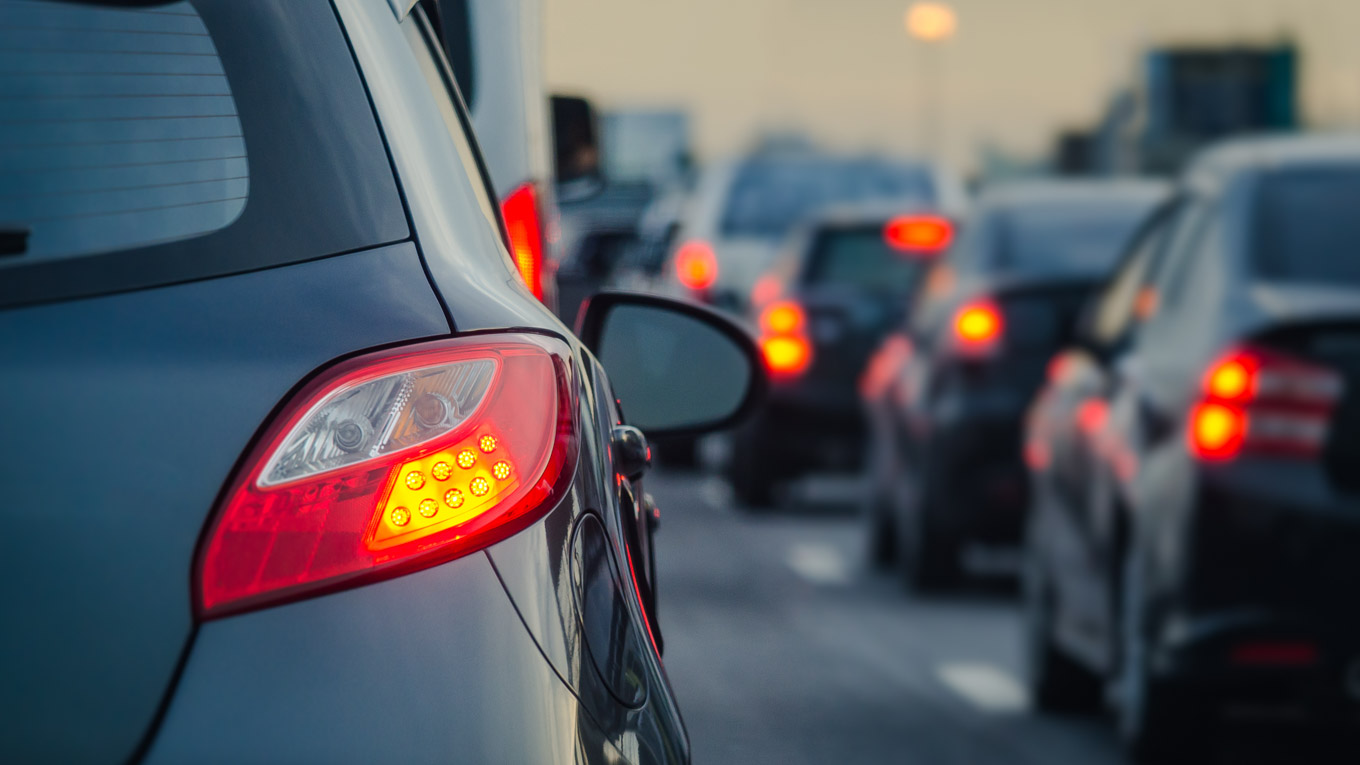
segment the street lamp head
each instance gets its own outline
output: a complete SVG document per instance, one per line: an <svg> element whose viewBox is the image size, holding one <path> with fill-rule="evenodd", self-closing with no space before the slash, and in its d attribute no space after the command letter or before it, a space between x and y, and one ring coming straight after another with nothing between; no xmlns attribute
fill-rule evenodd
<svg viewBox="0 0 1360 765"><path fill-rule="evenodd" d="M957 29L957 17L954 11L949 5L939 2L919 2L912 5L907 11L905 17L906 31L913 37L925 42L942 42L952 37Z"/></svg>

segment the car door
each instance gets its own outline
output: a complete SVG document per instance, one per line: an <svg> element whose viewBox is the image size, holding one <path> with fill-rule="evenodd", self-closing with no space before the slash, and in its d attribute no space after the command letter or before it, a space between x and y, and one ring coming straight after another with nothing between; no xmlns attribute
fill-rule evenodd
<svg viewBox="0 0 1360 765"><path fill-rule="evenodd" d="M1168 232L1180 209L1174 203L1155 214L1133 240L1127 253L1114 275L1088 309L1079 332L1079 347L1064 354L1062 371L1054 390L1053 416L1049 432L1056 505L1045 542L1055 571L1058 628L1068 642L1086 649L1098 661L1104 661L1102 635L1107 618L1105 566L1109 504L1102 494L1110 488L1103 471L1107 469L1109 404L1115 365L1122 354L1130 329L1148 309L1148 287L1163 252Z"/></svg>

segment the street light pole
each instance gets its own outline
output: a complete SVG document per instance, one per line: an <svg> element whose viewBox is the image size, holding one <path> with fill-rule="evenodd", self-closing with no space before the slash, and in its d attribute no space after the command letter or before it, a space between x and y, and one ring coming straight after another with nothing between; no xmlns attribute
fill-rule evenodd
<svg viewBox="0 0 1360 765"><path fill-rule="evenodd" d="M936 160L940 159L939 133L942 116L942 74L938 48L957 32L957 16L949 5L939 2L917 2L908 9L905 15L904 22L907 33L922 44L919 65L919 86L921 94L919 109L919 131L923 153Z"/></svg>

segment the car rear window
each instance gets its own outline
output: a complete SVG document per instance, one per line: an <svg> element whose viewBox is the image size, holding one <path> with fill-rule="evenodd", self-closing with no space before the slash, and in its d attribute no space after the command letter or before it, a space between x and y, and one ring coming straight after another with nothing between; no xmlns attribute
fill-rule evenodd
<svg viewBox="0 0 1360 765"><path fill-rule="evenodd" d="M737 172L725 201L720 229L724 236L780 239L804 217L822 207L877 200L892 200L910 203L928 203L933 201L934 189L930 173L925 167L874 161L846 161L803 159L774 160L769 159L745 163Z"/></svg>
<svg viewBox="0 0 1360 765"><path fill-rule="evenodd" d="M803 280L808 285L844 287L866 292L904 294L911 291L925 270L926 262L891 248L885 241L881 225L850 228L823 230L816 235L811 249Z"/></svg>
<svg viewBox="0 0 1360 765"><path fill-rule="evenodd" d="M1259 275L1269 280L1292 282L1360 285L1360 254L1356 251L1360 238L1360 215L1356 214L1360 191L1360 166L1274 172L1262 182L1256 204L1253 262Z"/></svg>
<svg viewBox="0 0 1360 765"><path fill-rule="evenodd" d="M324 0L275 3L258 0L194 0L134 7L0 0L0 304L27 303L149 286L303 260L404 238L409 234L390 168L365 93L333 11Z"/></svg>
<svg viewBox="0 0 1360 765"><path fill-rule="evenodd" d="M993 264L1001 269L1015 272L1051 275L1092 276L1104 274L1112 269L1129 240L1154 206L1152 202L1143 203L1071 204L1025 207L998 212L992 224Z"/></svg>

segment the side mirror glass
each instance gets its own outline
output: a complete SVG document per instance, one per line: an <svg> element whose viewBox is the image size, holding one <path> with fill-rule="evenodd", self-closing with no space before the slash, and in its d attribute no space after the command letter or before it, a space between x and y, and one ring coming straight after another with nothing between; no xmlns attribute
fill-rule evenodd
<svg viewBox="0 0 1360 765"><path fill-rule="evenodd" d="M594 108L588 100L576 96L552 95L551 100L555 177L561 198L587 197L598 191L603 184L598 133Z"/></svg>
<svg viewBox="0 0 1360 765"><path fill-rule="evenodd" d="M651 295L608 292L593 295L582 308L577 335L595 353L608 375L630 424L640 427L650 438L697 434L727 427L738 422L763 399L767 381L755 342L748 333L725 316L702 306Z"/></svg>

